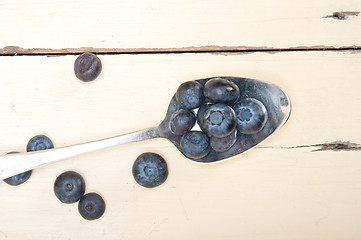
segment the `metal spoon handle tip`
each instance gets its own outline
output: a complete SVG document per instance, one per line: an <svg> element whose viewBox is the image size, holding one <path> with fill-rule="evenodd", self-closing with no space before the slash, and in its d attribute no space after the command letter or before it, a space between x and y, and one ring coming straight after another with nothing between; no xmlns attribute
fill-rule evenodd
<svg viewBox="0 0 361 240"><path fill-rule="evenodd" d="M55 148L36 152L32 152L0 156L0 179L4 179L29 170L51 163L75 157L84 154L120 145L160 137L159 133L158 126L131 133L100 140L59 148Z"/></svg>

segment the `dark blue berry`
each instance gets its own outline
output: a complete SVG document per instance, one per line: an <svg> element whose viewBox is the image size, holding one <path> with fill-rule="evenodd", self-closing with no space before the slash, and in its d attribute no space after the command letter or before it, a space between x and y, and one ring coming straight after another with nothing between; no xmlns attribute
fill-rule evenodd
<svg viewBox="0 0 361 240"><path fill-rule="evenodd" d="M205 133L198 131L191 131L182 136L180 143L181 148L183 153L188 157L191 159L199 159L204 157L209 153L211 149L209 137Z"/></svg>
<svg viewBox="0 0 361 240"><path fill-rule="evenodd" d="M100 73L102 69L102 65L100 59L95 55L91 53L84 53L77 58L74 64L74 71L77 78L83 81L88 82L93 80L97 78Z"/></svg>
<svg viewBox="0 0 361 240"><path fill-rule="evenodd" d="M56 196L61 202L66 203L72 203L76 202L84 195L85 189L85 182L82 176L79 174L73 171L67 171L58 176L54 184L54 191Z"/></svg>
<svg viewBox="0 0 361 240"><path fill-rule="evenodd" d="M237 127L240 132L246 134L251 134L256 133L262 129L265 125L268 117L267 111L264 105L259 100L252 98L246 98L241 100L236 104L234 108L237 119Z"/></svg>
<svg viewBox="0 0 361 240"><path fill-rule="evenodd" d="M49 138L43 135L38 135L29 140L29 141L27 145L27 152L42 150L53 148L53 144ZM21 173L3 180L10 185L16 186L21 184L28 180L32 174L32 170L29 170L29 171ZM15 152L10 152L12 153L8 153L8 154L17 153Z"/></svg>
<svg viewBox="0 0 361 240"><path fill-rule="evenodd" d="M84 219L89 220L94 220L99 218L104 214L106 205L102 197L96 193L88 193L81 197L81 198L78 204L78 210L80 214Z"/></svg>
<svg viewBox="0 0 361 240"><path fill-rule="evenodd" d="M202 124L206 131L211 135L220 138L227 136L232 133L232 132L236 127L236 119L235 114L232 108L225 104L219 103L221 104L215 104L210 106L205 112L202 119L203 123Z"/></svg>
<svg viewBox="0 0 361 240"><path fill-rule="evenodd" d="M227 136L222 138L218 138L213 136L211 136L210 141L211 146L215 151L220 152L224 152L228 150L233 146L237 139L237 131L235 128L232 133Z"/></svg>
<svg viewBox="0 0 361 240"><path fill-rule="evenodd" d="M189 109L194 109L199 107L204 103L203 85L196 81L189 81L180 85L176 92L176 100L182 108Z"/></svg>
<svg viewBox="0 0 361 240"><path fill-rule="evenodd" d="M10 185L15 186L19 185L23 183L29 179L32 173L32 170L31 170L24 172L8 178L4 179L5 182ZM14 154L19 152L11 152L7 154Z"/></svg>
<svg viewBox="0 0 361 240"><path fill-rule="evenodd" d="M192 129L195 124L196 120L195 114L190 110L187 110L181 109L176 112L172 114L170 121L170 128L172 132L176 135L182 135L188 132Z"/></svg>
<svg viewBox="0 0 361 240"><path fill-rule="evenodd" d="M144 187L151 188L158 186L165 182L167 178L168 174L168 168L166 162L163 157L155 153L147 152L140 155L136 160L133 165L132 172L135 179L137 183Z"/></svg>
<svg viewBox="0 0 361 240"><path fill-rule="evenodd" d="M43 135L38 135L29 140L29 141L27 145L27 152L43 150L47 149L52 148L54 147L52 141L47 137ZM29 170L29 171L21 173L3 180L10 185L16 186L21 184L28 180L32 174L32 170ZM8 154L16 153L17 152L12 152Z"/></svg>
<svg viewBox="0 0 361 240"><path fill-rule="evenodd" d="M197 114L197 122L202 131L206 132L206 130L203 124L204 124L203 118L206 111L211 105L209 104L204 104L198 109Z"/></svg>
<svg viewBox="0 0 361 240"><path fill-rule="evenodd" d="M205 97L211 100L211 102L216 103L222 103L230 105L233 105L237 100L240 96L240 92L238 86L234 83L231 81L221 78L215 78L206 82L204 86L204 93Z"/></svg>
<svg viewBox="0 0 361 240"><path fill-rule="evenodd" d="M37 135L30 139L27 145L27 152L37 151L49 149L53 148L54 146L51 140L47 137L43 135Z"/></svg>

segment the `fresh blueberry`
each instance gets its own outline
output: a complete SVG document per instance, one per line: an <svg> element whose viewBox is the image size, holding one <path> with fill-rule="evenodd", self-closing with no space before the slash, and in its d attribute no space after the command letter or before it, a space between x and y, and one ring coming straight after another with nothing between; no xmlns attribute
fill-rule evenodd
<svg viewBox="0 0 361 240"><path fill-rule="evenodd" d="M47 136L41 135L37 135L30 139L27 145L27 152L37 151L49 149L53 148L54 146L52 142Z"/></svg>
<svg viewBox="0 0 361 240"><path fill-rule="evenodd" d="M77 58L74 64L74 71L77 78L83 81L88 82L93 80L97 78L100 73L102 69L102 65L100 59L95 55L91 53L84 53Z"/></svg>
<svg viewBox="0 0 361 240"><path fill-rule="evenodd" d="M189 109L194 109L199 107L204 103L203 85L196 81L189 81L180 85L176 92L176 100L182 108Z"/></svg>
<svg viewBox="0 0 361 240"><path fill-rule="evenodd" d="M195 124L196 120L195 114L192 112L194 111L181 109L176 112L172 114L170 121L170 130L176 135L182 135L190 131Z"/></svg>
<svg viewBox="0 0 361 240"><path fill-rule="evenodd" d="M267 111L264 105L259 100L252 98L246 98L241 100L235 105L234 109L236 114L237 120L237 127L240 132L246 134L251 134L256 133L262 129L265 125L268 117Z"/></svg>
<svg viewBox="0 0 361 240"><path fill-rule="evenodd" d="M147 152L140 155L136 160L133 165L132 172L135 179L137 183L144 187L151 188L158 186L165 182L167 178L168 174L168 169L167 164L164 159L164 158L155 153Z"/></svg>
<svg viewBox="0 0 361 240"><path fill-rule="evenodd" d="M15 186L19 185L23 183L29 179L32 173L32 170L31 170L24 172L8 178L4 179L5 182L10 185ZM11 152L7 154L14 154L19 152Z"/></svg>
<svg viewBox="0 0 361 240"><path fill-rule="evenodd" d="M232 108L225 104L220 103L216 104L210 106L205 112L201 121L203 121L202 124L206 131L208 133L213 136L220 138L227 136L232 133L232 132L236 127L236 118L235 113Z"/></svg>
<svg viewBox="0 0 361 240"><path fill-rule="evenodd" d="M204 119L204 115L206 111L211 105L209 104L204 104L201 106L200 107L197 112L197 122L202 131L206 132L206 130L203 124L204 124L203 117Z"/></svg>
<svg viewBox="0 0 361 240"><path fill-rule="evenodd" d="M228 150L233 146L237 139L237 129L234 129L232 133L231 134L227 136L222 138L218 138L214 136L211 136L210 141L211 146L215 151L220 152L224 152Z"/></svg>
<svg viewBox="0 0 361 240"><path fill-rule="evenodd" d="M191 159L199 159L204 157L209 153L211 149L210 142L208 135L203 132L197 131L191 131L182 136L180 143L181 149L182 149L184 154Z"/></svg>
<svg viewBox="0 0 361 240"><path fill-rule="evenodd" d="M56 196L61 202L66 203L74 203L78 201L84 194L85 190L85 182L82 176L79 174L73 171L67 171L58 176L54 184L54 191Z"/></svg>
<svg viewBox="0 0 361 240"><path fill-rule="evenodd" d="M29 140L29 141L27 145L27 152L43 150L47 149L52 148L54 147L52 141L47 137L43 135L38 135ZM32 174L32 169L28 171L24 172L8 178L4 179L4 180L7 184L15 186L23 183L29 179ZM7 154L11 154L16 153L18 152L11 152Z"/></svg>
<svg viewBox="0 0 361 240"><path fill-rule="evenodd" d="M81 197L81 198L78 204L78 210L80 214L84 219L89 220L94 220L99 218L104 214L105 210L105 203L103 199L99 194L95 193L88 193Z"/></svg>
<svg viewBox="0 0 361 240"><path fill-rule="evenodd" d="M233 105L237 100L240 96L240 92L238 86L234 83L231 81L221 78L216 78L208 80L204 86L204 93L205 97L211 100L211 102L216 103L222 103L230 105Z"/></svg>

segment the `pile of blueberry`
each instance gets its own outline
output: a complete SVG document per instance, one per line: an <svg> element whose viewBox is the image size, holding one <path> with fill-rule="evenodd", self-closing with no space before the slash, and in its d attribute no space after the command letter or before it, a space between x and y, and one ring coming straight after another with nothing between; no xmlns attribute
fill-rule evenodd
<svg viewBox="0 0 361 240"><path fill-rule="evenodd" d="M217 152L224 152L228 150L235 144L238 134L253 134L258 132L263 129L267 121L268 116L267 111L263 103L254 98L246 97L241 97L240 90L238 86L232 81L222 78L214 78L209 80L203 85L197 81L189 81L180 85L175 95L176 102L180 105L180 109L172 114L169 123L170 131L175 135L181 136L180 143L180 147L183 153L191 159L199 159L205 157L212 149ZM196 122L202 131L198 131L192 130Z"/></svg>
<svg viewBox="0 0 361 240"><path fill-rule="evenodd" d="M78 206L78 210L80 214L84 219L89 220L94 220L100 218L104 214L105 210L105 203L103 199L99 194L92 192L84 195L85 191L85 181L81 175L73 171L67 171L58 176L54 184L54 192L57 198L63 203L69 204L74 203L79 201Z"/></svg>

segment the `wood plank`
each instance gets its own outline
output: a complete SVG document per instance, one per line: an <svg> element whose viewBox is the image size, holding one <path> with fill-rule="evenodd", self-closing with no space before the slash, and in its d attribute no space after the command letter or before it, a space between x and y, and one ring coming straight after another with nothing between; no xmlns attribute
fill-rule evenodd
<svg viewBox="0 0 361 240"><path fill-rule="evenodd" d="M77 56L47 57L43 56L1 57L2 75L0 86L2 120L0 124L0 153L4 154L10 151L24 151L27 141L36 134L44 134L50 137L58 147L111 136L155 125L162 120L169 101L179 84L188 80L221 75L250 77L274 83L282 87L290 96L293 108L291 117L285 126L254 149L219 164L201 165L188 161L167 140L159 139L126 145L53 164L36 170L28 182L17 187L11 187L4 183L0 184L1 192L0 239L90 239L259 239L359 239L361 235L359 224L361 217L360 193L361 189L361 151L312 151L320 147L296 147L339 141L361 144L360 120L361 58L361 53L314 52L310 53L293 53L271 54L262 53L237 55L193 54L171 55L100 55L104 70L96 81L89 83L80 82L73 74L73 62ZM56 177L65 170L75 170L83 175L87 184L87 192L95 191L103 196L107 204L105 215L101 219L91 222L83 220L78 213L76 204L66 205L59 202L53 192L53 184ZM130 171L135 157L146 151L156 152L164 156L169 166L169 177L163 185L154 189L144 189L135 182Z"/></svg>
<svg viewBox="0 0 361 240"><path fill-rule="evenodd" d="M216 49L220 47L253 48L284 48L326 46L331 47L344 47L361 46L361 17L359 13L361 9L361 4L360 0L301 1L297 2L284 0L270 1L265 0L255 1L250 0L242 1L227 0L223 1L216 0L200 1L184 0L166 1L162 0L150 1L143 0L137 1L112 0L98 1L93 0L65 1L34 0L30 2L23 0L5 0L0 2L0 20L3 24L0 29L3 34L0 40L0 48L15 46L27 49L37 48L58 49L77 48L84 47L126 49L151 48L173 48L212 47Z"/></svg>

